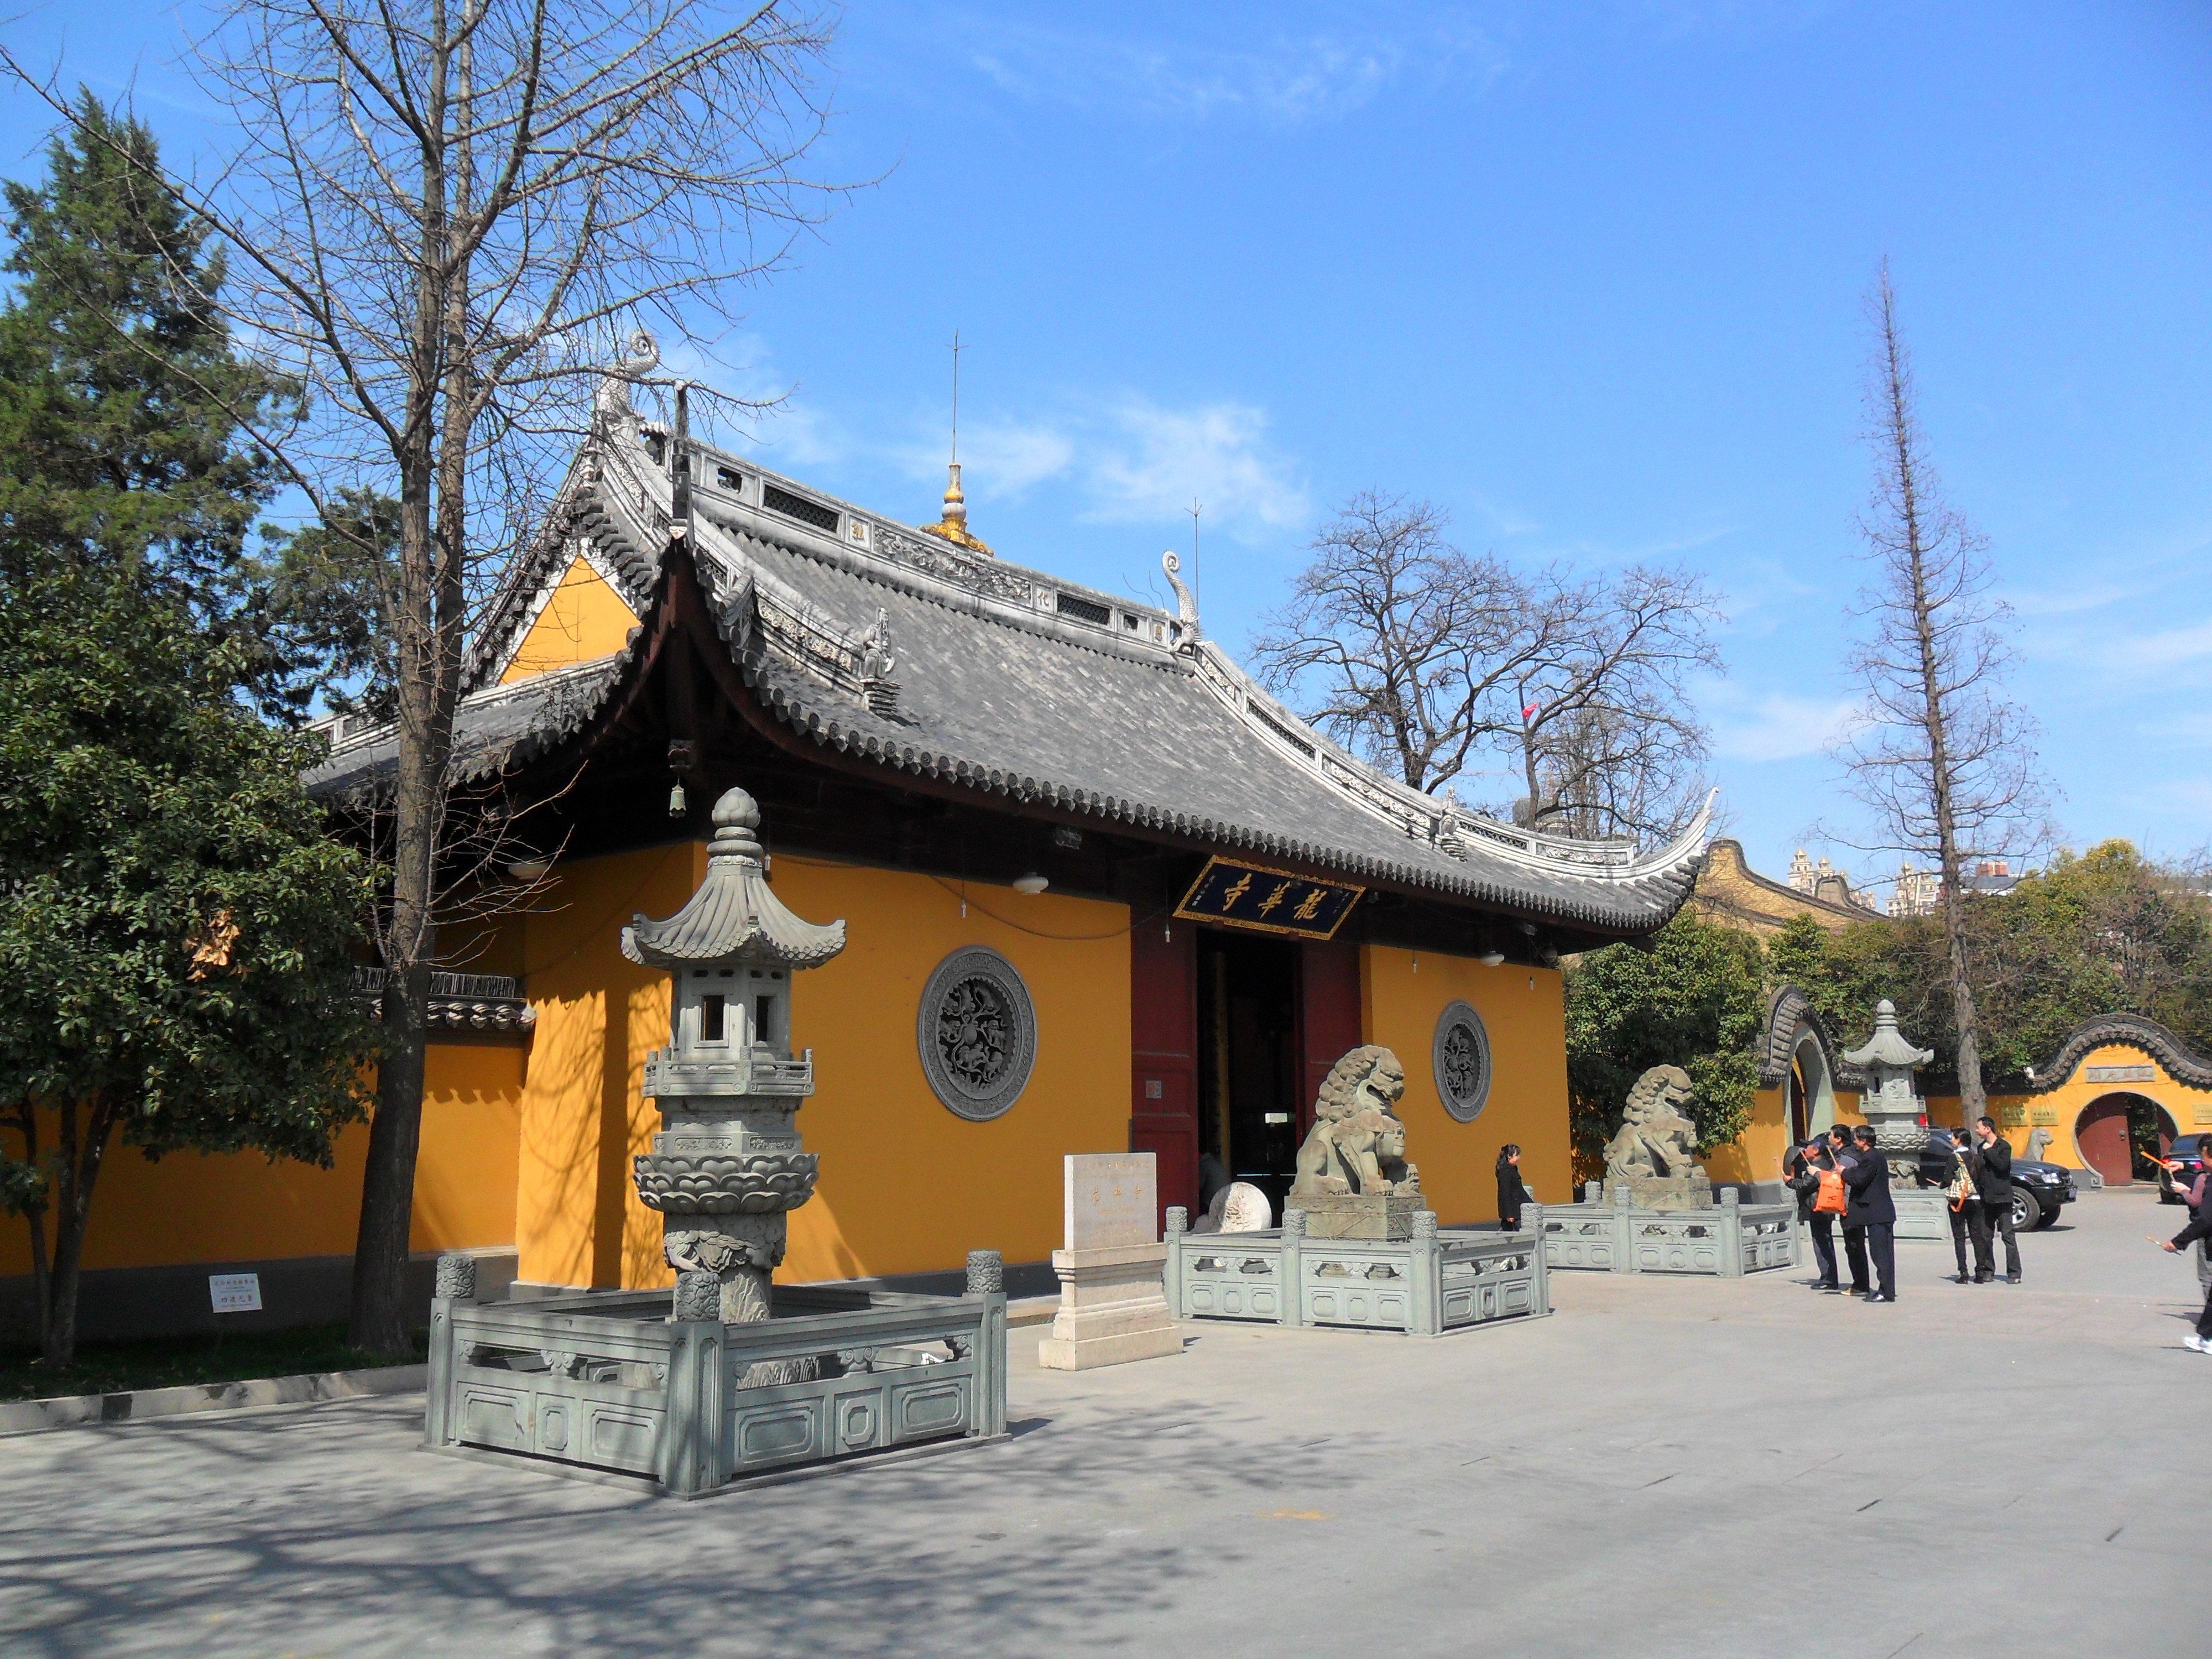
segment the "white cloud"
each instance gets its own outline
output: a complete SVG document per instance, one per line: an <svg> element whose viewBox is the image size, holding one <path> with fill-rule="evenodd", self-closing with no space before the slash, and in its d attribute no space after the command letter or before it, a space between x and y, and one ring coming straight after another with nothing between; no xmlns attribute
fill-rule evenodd
<svg viewBox="0 0 2212 1659"><path fill-rule="evenodd" d="M1243 114L1284 125L1340 117L1364 108L1395 82L1417 77L1432 83L1469 75L1487 82L1504 69L1504 55L1487 33L1463 19L1443 19L1409 35L1327 33L1278 37L1226 50L1132 40L1127 34L1020 27L994 17L971 25L970 62L1003 90L1018 97L1085 109L1109 108L1154 118L1201 119Z"/></svg>
<svg viewBox="0 0 2212 1659"><path fill-rule="evenodd" d="M1133 398L1114 407L1085 464L1085 487L1091 501L1085 517L1104 523L1156 522L1177 518L1200 502L1203 523L1238 532L1257 528L1303 529L1313 516L1310 495L1286 461L1267 448L1265 412L1247 404L1221 403L1177 410Z"/></svg>
<svg viewBox="0 0 2212 1659"><path fill-rule="evenodd" d="M1751 696L1728 686L1715 687L1711 700L1716 706L1715 750L1723 757L1751 762L1780 761L1821 754L1855 727L1863 718L1860 704L1854 699L1820 700L1778 692Z"/></svg>
<svg viewBox="0 0 2212 1659"><path fill-rule="evenodd" d="M1267 444L1267 417L1261 409L1230 400L1170 408L1139 397L1073 404L1055 416L963 428L963 486L971 501L1018 496L1042 483L1061 483L1075 495L1081 519L1105 524L1184 524L1194 500L1201 505L1203 528L1245 539L1262 531L1304 530L1314 515L1310 495L1291 462ZM916 479L941 479L945 452L940 440L931 439L902 445L896 453L902 470Z"/></svg>
<svg viewBox="0 0 2212 1659"><path fill-rule="evenodd" d="M659 375L696 380L754 408L746 409L708 401L698 404L697 419L708 436L781 470L830 465L843 460L855 447L840 421L808 398L802 385L779 372L769 343L759 336L743 332L721 340L710 350L664 341Z"/></svg>

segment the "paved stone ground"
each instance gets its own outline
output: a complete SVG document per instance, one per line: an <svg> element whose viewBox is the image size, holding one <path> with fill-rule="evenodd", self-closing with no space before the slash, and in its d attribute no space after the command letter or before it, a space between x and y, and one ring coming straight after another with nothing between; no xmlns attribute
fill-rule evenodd
<svg viewBox="0 0 2212 1659"><path fill-rule="evenodd" d="M1948 1249L1903 1248L1903 1302L1879 1308L1808 1293L1802 1273L1731 1284L1559 1275L1554 1319L1433 1340L1194 1326L1184 1356L1070 1377L1036 1369L1032 1333L1016 1334L1012 1442L968 1454L686 1505L411 1452L418 1405L408 1398L54 1433L0 1443L0 1651L19 1656L401 1656L1144 1655L1903 1656L2170 1655L2202 1649L2212 1461L2202 1440L2212 1362L2179 1346L2197 1298L2188 1267L2144 1243L2182 1217L2138 1193L2086 1195L2059 1229L2026 1238L2026 1287L1948 1285Z"/></svg>

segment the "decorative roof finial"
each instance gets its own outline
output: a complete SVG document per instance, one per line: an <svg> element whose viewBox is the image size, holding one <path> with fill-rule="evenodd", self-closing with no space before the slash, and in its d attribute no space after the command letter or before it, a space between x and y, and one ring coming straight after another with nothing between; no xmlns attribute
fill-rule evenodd
<svg viewBox="0 0 2212 1659"><path fill-rule="evenodd" d="M949 349L952 355L952 395L950 459L948 464L948 484L943 497L941 521L920 527L970 550L994 557L993 550L969 533L957 453L958 356L963 348L957 328Z"/></svg>

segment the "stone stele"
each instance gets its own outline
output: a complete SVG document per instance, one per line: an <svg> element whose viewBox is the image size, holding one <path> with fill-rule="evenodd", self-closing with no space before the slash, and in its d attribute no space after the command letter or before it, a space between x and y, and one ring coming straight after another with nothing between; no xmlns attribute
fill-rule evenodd
<svg viewBox="0 0 2212 1659"><path fill-rule="evenodd" d="M1607 1199L1614 1203L1625 1189L1631 1208L1660 1211L1707 1207L1714 1204L1709 1175L1695 1160L1697 1127L1680 1109L1695 1097L1689 1075L1678 1066L1661 1066L1646 1070L1630 1091L1622 1123L1606 1149Z"/></svg>
<svg viewBox="0 0 2212 1659"><path fill-rule="evenodd" d="M1074 1370L1180 1353L1183 1344L1165 1299L1162 1275L1167 1247L1158 1239L1156 1155L1149 1153L1068 1155L1064 1164L1065 1248L1053 1253L1052 1262L1061 1285L1061 1303L1049 1336L1039 1344L1039 1363L1046 1368Z"/></svg>
<svg viewBox="0 0 2212 1659"><path fill-rule="evenodd" d="M1406 1130L1394 1109L1407 1089L1404 1069L1391 1049L1370 1044L1350 1051L1334 1066L1318 1093L1314 1126L1297 1155L1297 1175L1285 1207L1304 1212L1308 1237L1393 1240L1412 1237L1414 1214L1430 1208L1419 1188L1417 1168L1406 1160Z"/></svg>

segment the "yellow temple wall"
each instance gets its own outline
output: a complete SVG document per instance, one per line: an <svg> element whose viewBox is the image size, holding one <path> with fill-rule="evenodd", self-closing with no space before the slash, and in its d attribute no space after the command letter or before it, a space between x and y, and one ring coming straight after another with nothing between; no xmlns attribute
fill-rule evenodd
<svg viewBox="0 0 2212 1659"><path fill-rule="evenodd" d="M2179 1133L2212 1133L2212 1092L2176 1080L2152 1054L2129 1043L2114 1043L2088 1052L2063 1082L2042 1094L1989 1094L1987 1109L2015 1152L2022 1152L2035 1127L2048 1129L2051 1138L2044 1156L2047 1161L2075 1168L2088 1167L2075 1136L2081 1114L2097 1100L2115 1094L2138 1096L2164 1109ZM1957 1126L1960 1121L1960 1103L1954 1095L1928 1098L1929 1122ZM2112 1066L2148 1067L2149 1078L2089 1080L2088 1070Z"/></svg>
<svg viewBox="0 0 2212 1659"><path fill-rule="evenodd" d="M186 1265L353 1254L368 1127L355 1124L338 1135L331 1169L246 1153L172 1153L155 1162L121 1142L112 1143L94 1188L83 1262L88 1269ZM519 1045L434 1045L429 1051L410 1244L417 1251L505 1244L514 1238L517 1135L516 1103L522 1085L526 1054ZM0 1217L0 1277L31 1272L27 1226L17 1218ZM55 1146L53 1117L41 1123L42 1146Z"/></svg>
<svg viewBox="0 0 2212 1659"><path fill-rule="evenodd" d="M964 918L960 893L924 875L784 856L772 860L776 895L808 920L848 921L848 947L828 965L797 975L792 995L792 1045L815 1049L817 1091L797 1120L806 1146L823 1159L816 1195L791 1216L784 1281L957 1268L971 1248L999 1249L1010 1261L1041 1260L1061 1243L1061 1156L1126 1148L1129 1109L1128 912L1122 905L970 883ZM556 872L551 914L528 917L523 963L538 1020L530 1076L522 1093L518 1277L536 1283L638 1287L669 1283L659 1216L636 1200L629 1165L661 1126L659 1107L641 1096L644 1057L667 1042L668 979L620 957L619 930L635 911L663 916L680 907L704 872L702 842L567 863ZM975 944L997 949L1020 971L1034 1001L1040 1041L1032 1074L1019 1100L999 1119L975 1124L951 1113L929 1089L917 1052L915 1020L925 981L951 951Z"/></svg>
<svg viewBox="0 0 2212 1659"><path fill-rule="evenodd" d="M620 650L640 619L580 554L574 559L529 629L501 678L503 684L529 678L553 669L594 659Z"/></svg>
<svg viewBox="0 0 2212 1659"><path fill-rule="evenodd" d="M1407 1089L1400 1109L1407 1126L1408 1152L1432 1208L1446 1224L1497 1218L1495 1161L1501 1145L1521 1145L1522 1180L1543 1203L1564 1203L1573 1197L1565 1063L1563 979L1557 970L1502 965L1492 969L1469 957L1370 945L1363 950L1363 1023L1368 1042L1393 1048L1407 1072ZM1461 1123L1445 1111L1434 1079L1431 1054L1437 1020L1454 1000L1463 1000L1482 1018L1492 1048L1492 1081L1485 1107L1473 1123Z"/></svg>
<svg viewBox="0 0 2212 1659"><path fill-rule="evenodd" d="M1758 1090L1754 1094L1751 1121L1733 1141L1710 1149L1701 1158L1711 1179L1718 1183L1771 1182L1783 1179L1782 1162L1791 1139L1784 1090L1778 1086ZM1838 1089L1832 1092L1835 1122L1849 1127L1863 1121L1857 1092Z"/></svg>

